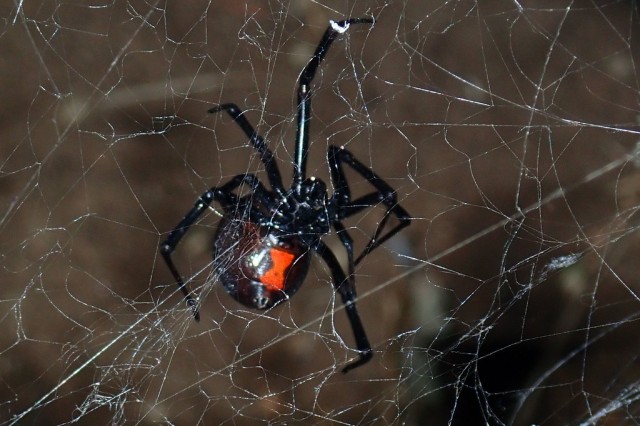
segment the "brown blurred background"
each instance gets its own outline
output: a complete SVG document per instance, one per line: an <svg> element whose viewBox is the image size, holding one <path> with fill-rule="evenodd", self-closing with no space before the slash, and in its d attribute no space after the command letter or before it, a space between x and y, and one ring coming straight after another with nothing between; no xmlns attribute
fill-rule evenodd
<svg viewBox="0 0 640 426"><path fill-rule="evenodd" d="M637 3L630 1L587 2L355 1L305 2L249 1L133 2L50 2L0 6L1 134L0 180L1 378L0 421L22 424L156 424L344 423L349 424L620 424L638 421L640 283L636 259L640 246L637 214L640 186L636 153L639 88ZM353 337L339 300L335 300L327 266L316 260L305 284L291 301L267 313L248 311L229 298L212 277L210 248L218 217L212 212L195 226L176 251L175 260L200 298L202 321L194 322L158 252L158 245L204 190L247 170L260 174L261 164L229 117L207 115L207 108L221 102L237 102L275 151L286 179L292 174L296 80L331 18L375 16L375 26L354 26L334 44L315 81L309 173L327 180L327 145L344 145L397 189L400 201L414 219L411 226L364 260L356 270L359 311L376 354L370 363L343 376L339 371L355 355ZM360 250L375 230L384 210L375 207L346 222ZM348 176L356 194L369 190L368 184L354 174ZM338 241L329 235L325 241L343 256Z"/></svg>

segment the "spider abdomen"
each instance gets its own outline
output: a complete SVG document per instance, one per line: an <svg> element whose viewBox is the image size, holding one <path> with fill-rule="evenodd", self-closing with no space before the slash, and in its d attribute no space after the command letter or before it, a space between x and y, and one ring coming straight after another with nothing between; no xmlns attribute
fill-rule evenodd
<svg viewBox="0 0 640 426"><path fill-rule="evenodd" d="M308 272L310 261L309 249L297 235L283 235L276 233L274 229L243 219L224 219L220 223L214 240L213 249L214 263L220 281L231 296L244 305L256 309L266 309L271 307L293 295L303 282Z"/></svg>

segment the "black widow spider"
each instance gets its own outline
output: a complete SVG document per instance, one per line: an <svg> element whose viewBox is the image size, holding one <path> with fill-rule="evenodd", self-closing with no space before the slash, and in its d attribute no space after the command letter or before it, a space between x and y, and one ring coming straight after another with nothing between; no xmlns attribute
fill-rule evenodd
<svg viewBox="0 0 640 426"><path fill-rule="evenodd" d="M248 173L237 175L224 185L207 190L161 245L161 253L193 313L195 320L200 320L197 305L171 258L172 253L189 228L215 200L221 205L224 213L215 236L213 246L214 266L219 273L219 279L229 294L247 307L258 309L268 309L292 296L302 284L308 272L312 251L317 252L330 268L335 289L342 298L356 341L359 359L347 365L342 371L346 372L368 362L372 356L372 350L356 309L355 298L354 267L369 253L410 223L410 216L397 202L396 192L375 173L342 147L329 146L328 157L333 194L329 197L325 183L319 179L306 176L306 164L309 142L309 129L311 100L310 85L322 60L336 37L346 31L351 24L374 23L369 17L330 22L313 56L298 78L297 131L292 185L289 189L284 187L279 169L272 152L238 107L230 102L210 109L209 113L226 111L245 134L260 157L265 169L271 190L267 189L254 175ZM387 210L375 233L361 254L354 260L352 238L340 221L380 203L384 204ZM375 191L353 200L343 169L345 163L373 185ZM321 239L333 228L346 251L349 269L345 273L335 255ZM398 224L383 235L382 231L391 215L397 216ZM247 195L239 196L234 191L245 188L250 189Z"/></svg>

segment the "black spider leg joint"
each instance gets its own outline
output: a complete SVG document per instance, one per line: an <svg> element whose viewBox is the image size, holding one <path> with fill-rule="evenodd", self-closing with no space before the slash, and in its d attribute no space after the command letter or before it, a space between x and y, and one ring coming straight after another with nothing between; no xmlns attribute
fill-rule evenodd
<svg viewBox="0 0 640 426"><path fill-rule="evenodd" d="M338 207L338 215L341 219L356 214L360 211L380 203L386 207L386 211L375 232L363 251L352 264L357 265L367 255L401 230L410 224L411 218L408 212L398 204L396 191L379 176L364 164L354 157L352 153L341 147L329 146L328 159L332 180L335 189L330 202L335 202ZM360 175L374 187L375 191L351 201L351 194L343 168L343 163L349 166ZM395 216L398 221L396 226L382 234L382 230L386 227L387 222L391 216Z"/></svg>
<svg viewBox="0 0 640 426"><path fill-rule="evenodd" d="M306 179L306 164L309 142L309 125L311 114L311 99L310 84L314 77L321 62L335 39L341 34L347 31L351 24L367 23L374 24L374 18L353 18L351 19L336 21L330 21L330 25L325 32L313 56L301 73L298 82L297 107L297 120L298 126L296 140L294 163L294 186L299 184Z"/></svg>
<svg viewBox="0 0 640 426"><path fill-rule="evenodd" d="M285 192L282 181L281 175L274 156L272 152L268 147L262 136L258 134L245 116L243 111L234 103L225 103L209 109L208 112L214 114L225 110L229 115L242 130L254 148L260 155L272 189L281 197L285 197Z"/></svg>

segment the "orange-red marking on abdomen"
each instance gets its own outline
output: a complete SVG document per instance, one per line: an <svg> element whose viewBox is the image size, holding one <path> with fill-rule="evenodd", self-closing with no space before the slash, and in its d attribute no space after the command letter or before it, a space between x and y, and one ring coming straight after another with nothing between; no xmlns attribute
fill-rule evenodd
<svg viewBox="0 0 640 426"><path fill-rule="evenodd" d="M296 255L278 248L270 248L269 253L271 260L271 268L264 273L260 280L269 290L284 290L286 275L289 269L293 263Z"/></svg>

